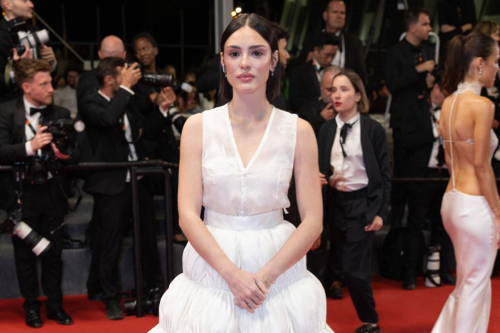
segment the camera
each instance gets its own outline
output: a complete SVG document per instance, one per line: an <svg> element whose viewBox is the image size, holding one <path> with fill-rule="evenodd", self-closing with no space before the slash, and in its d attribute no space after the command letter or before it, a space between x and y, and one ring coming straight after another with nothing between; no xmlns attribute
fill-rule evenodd
<svg viewBox="0 0 500 333"><path fill-rule="evenodd" d="M159 316L159 307L162 295L163 295L164 291L162 288L157 287L152 289L148 290L143 300L143 308L145 312L154 314L155 316ZM127 300L123 302L124 309L127 316L135 315L137 311L137 300L133 299L131 300Z"/></svg>
<svg viewBox="0 0 500 333"><path fill-rule="evenodd" d="M26 30L26 24L24 20L20 18L17 18L7 21L7 26L11 36L11 41L14 47L17 51L17 54L20 55L24 54L26 45L32 49L37 47L44 43L46 43L50 40L48 30L44 29L34 32L28 32L24 37L20 38L18 32Z"/></svg>
<svg viewBox="0 0 500 333"><path fill-rule="evenodd" d="M10 213L4 221L0 225L0 233L12 233L24 241L26 245L28 245L36 256L39 256L45 253L51 247L51 243L45 238L39 234L30 227L25 223L21 221L21 211L17 210L16 212Z"/></svg>
<svg viewBox="0 0 500 333"><path fill-rule="evenodd" d="M50 145L47 145L42 148L42 156L37 155L26 163L24 171L25 177L28 180L33 184L42 184L47 181L49 172L55 177L60 171L62 166L58 161L52 157ZM52 141L62 154L69 155L71 156L78 144L68 136L72 133L83 131L85 126L83 122L79 121L75 123L69 119L58 119L56 122L50 121L47 125L46 133L51 133L53 137Z"/></svg>
<svg viewBox="0 0 500 333"><path fill-rule="evenodd" d="M187 119L179 112L179 110L176 106L172 106L168 109L167 114L167 116L175 127L179 133L182 133L182 130L185 123Z"/></svg>

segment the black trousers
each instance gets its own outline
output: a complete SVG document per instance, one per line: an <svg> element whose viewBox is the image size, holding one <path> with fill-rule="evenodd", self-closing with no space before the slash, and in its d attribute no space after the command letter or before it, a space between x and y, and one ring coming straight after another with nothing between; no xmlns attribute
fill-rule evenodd
<svg viewBox="0 0 500 333"><path fill-rule="evenodd" d="M58 181L50 179L46 184L38 185L24 184L22 199L22 218L25 223L51 242L51 247L47 252L40 256L41 270L41 283L42 289L47 298L46 305L49 312L62 308L62 289L61 291L62 271L62 251L63 231L61 227L67 210L67 201ZM13 237L14 254L18 281L21 294L25 300L23 306L26 311L41 309L38 299L39 294L37 272L37 257L27 245L18 237Z"/></svg>
<svg viewBox="0 0 500 333"><path fill-rule="evenodd" d="M120 285L119 264L122 243L127 224L132 216L132 196L131 187L128 182L120 194L113 196L99 194L94 196L101 215L95 236L91 267L88 277L95 277L97 269L99 273L100 286L103 290L103 301L119 300ZM142 266L144 280L147 288L164 287L163 276L160 263L156 237L157 229L152 189L146 178L138 181L140 216L140 223Z"/></svg>
<svg viewBox="0 0 500 333"><path fill-rule="evenodd" d="M405 236L404 259L404 279L414 278L417 273L419 264L422 260L424 240L423 237L423 231L429 221L431 221L432 237L432 244L441 244L441 258L446 259L441 261L440 270L443 272L451 269L448 258L453 255L453 245L443 226L440 213L442 198L445 192L447 184L446 182L436 182L434 183L406 184L408 195L408 215L406 232ZM435 178L449 178L449 174L447 170L443 169L439 170L429 168L424 177Z"/></svg>
<svg viewBox="0 0 500 333"><path fill-rule="evenodd" d="M364 227L371 222L366 220L367 200L366 188L351 192L341 192L335 191L331 198L328 209L329 213L333 220L332 240L341 265L344 282L347 286L359 319L363 322L378 323L379 319L375 307L375 303L371 283L371 261L374 232L365 232Z"/></svg>

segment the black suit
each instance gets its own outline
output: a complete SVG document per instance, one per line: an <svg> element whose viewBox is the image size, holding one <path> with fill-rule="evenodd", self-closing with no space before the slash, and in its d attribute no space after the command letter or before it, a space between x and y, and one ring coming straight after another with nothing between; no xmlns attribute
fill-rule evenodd
<svg viewBox="0 0 500 333"><path fill-rule="evenodd" d="M360 119L361 145L366 172L369 181L367 187L353 192L340 192L328 185L323 188L323 196L326 221L332 224L334 230L333 243L340 258L343 275L360 320L364 322L378 323L378 316L375 310L375 304L371 287L371 254L374 232L365 232L364 227L373 221L376 216L380 216L384 221L389 201L389 194L391 185L387 146L386 133L382 126L368 116L362 115ZM330 163L331 153L337 128L337 122L333 119L324 124L321 129L318 140L319 150L319 162L320 172L326 175L327 180L332 174Z"/></svg>
<svg viewBox="0 0 500 333"><path fill-rule="evenodd" d="M344 42L345 50L342 49L342 52L345 52L345 63L341 64L341 67L353 70L359 75L366 85L366 67L364 59L364 50L362 42L358 37L351 33L343 30L339 37L339 51L342 46L342 39ZM326 32L322 31L307 35L303 42L303 48L301 52L300 59L305 60L308 53L314 50L320 35Z"/></svg>
<svg viewBox="0 0 500 333"><path fill-rule="evenodd" d="M309 122L313 129L317 137L318 137L321 126L325 123L325 119L321 116L320 112L326 107L327 103L326 103L321 99L316 101L310 102L304 105L299 109L298 114L301 118Z"/></svg>
<svg viewBox="0 0 500 333"><path fill-rule="evenodd" d="M317 101L321 94L320 85L317 74L316 68L312 60L295 68L290 77L289 107L292 112L297 113L301 107L309 102Z"/></svg>
<svg viewBox="0 0 500 333"><path fill-rule="evenodd" d="M99 89L99 85L96 74L96 68L91 70L80 74L77 87L77 93L78 109L81 109L81 104L85 98L87 96L91 94Z"/></svg>
<svg viewBox="0 0 500 333"><path fill-rule="evenodd" d="M34 185L25 180L22 190L22 213L23 221L50 241L53 246L41 257L42 277L42 288L48 299L46 304L50 312L62 308L62 293L61 289L62 269L62 259L61 261L63 233L61 227L67 212L67 199L63 189L64 174L53 174L54 178L49 179L45 184ZM26 120L24 103L22 98L0 104L0 165L10 165L15 162L29 162L34 157L28 157L25 149L26 137L25 128ZM17 237L13 237L14 252L18 279L21 293L25 299L24 306L26 311L39 309L37 270L36 266L37 258L26 244ZM48 106L43 115L43 124L60 119L71 119L69 110L56 106ZM11 175L3 177L2 191L12 195L9 201L12 205L15 185ZM71 158L63 163L77 163L79 154L77 147ZM11 205L8 209L15 208Z"/></svg>
<svg viewBox="0 0 500 333"><path fill-rule="evenodd" d="M96 236L91 269L88 283L89 289L100 284L104 293L103 301L118 300L120 290L118 264L123 236L127 222L131 216L131 192L130 183L126 181L127 169L118 169L92 172L85 180L84 190L94 195L95 201L100 210L101 216ZM102 162L126 162L129 158L129 145L124 134L123 120L125 113L129 121L138 160L144 160L144 150L142 146L142 137L154 138L159 135L163 127L169 123L158 110L149 121L145 121L141 116L128 110L132 95L124 89L120 88L112 100L108 101L96 91L83 101L80 112L82 120L86 123L86 128L91 146L94 152L94 160ZM139 199L141 223L141 229L142 263L144 271L145 280L149 287L163 287L163 278L159 262L159 257L156 240L156 228L154 214L153 191L146 177L138 182L139 186ZM99 281L91 281L94 270L99 272Z"/></svg>

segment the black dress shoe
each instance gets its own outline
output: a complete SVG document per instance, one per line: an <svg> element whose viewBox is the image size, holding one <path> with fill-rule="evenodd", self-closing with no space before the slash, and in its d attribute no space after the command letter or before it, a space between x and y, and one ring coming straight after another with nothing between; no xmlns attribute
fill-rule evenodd
<svg viewBox="0 0 500 333"><path fill-rule="evenodd" d="M63 325L72 325L73 323L72 319L62 308L55 310L51 311L47 314L47 318L53 320L55 320L58 324Z"/></svg>
<svg viewBox="0 0 500 333"><path fill-rule="evenodd" d="M340 287L335 286L326 292L327 297L340 300L341 299L343 299L343 295L342 291Z"/></svg>
<svg viewBox="0 0 500 333"><path fill-rule="evenodd" d="M405 280L404 278L402 285L402 289L407 290L414 290L415 288L415 278L406 278Z"/></svg>
<svg viewBox="0 0 500 333"><path fill-rule="evenodd" d="M118 301L115 300L105 301L107 319L112 320L119 320L123 319L123 312L121 307Z"/></svg>
<svg viewBox="0 0 500 333"><path fill-rule="evenodd" d="M440 275L441 279L441 283L447 284L450 285L456 285L456 277L455 277L450 273L446 272L448 273L441 273Z"/></svg>
<svg viewBox="0 0 500 333"><path fill-rule="evenodd" d="M41 328L43 324L42 323L42 322L39 311L35 310L29 310L31 311L27 311L26 314L25 321L27 325L33 328Z"/></svg>
<svg viewBox="0 0 500 333"><path fill-rule="evenodd" d="M101 301L103 296L104 295L102 291L100 292L93 292L95 293L88 292L88 300L93 301Z"/></svg>
<svg viewBox="0 0 500 333"><path fill-rule="evenodd" d="M362 326L355 330L355 333L382 333L382 331L379 326L380 325L373 326L369 324L363 324Z"/></svg>
<svg viewBox="0 0 500 333"><path fill-rule="evenodd" d="M83 245L82 241L73 239L67 235L65 235L65 236L63 239L63 249L79 249L83 248Z"/></svg>

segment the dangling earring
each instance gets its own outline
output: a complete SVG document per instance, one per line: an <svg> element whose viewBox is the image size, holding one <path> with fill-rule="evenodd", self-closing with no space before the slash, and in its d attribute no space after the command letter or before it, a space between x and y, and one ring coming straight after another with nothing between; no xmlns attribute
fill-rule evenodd
<svg viewBox="0 0 500 333"><path fill-rule="evenodd" d="M225 70L225 67L226 66L222 65L222 70L225 76L226 78L227 76L227 74Z"/></svg>
<svg viewBox="0 0 500 333"><path fill-rule="evenodd" d="M274 76L274 70L269 71L271 72L271 76Z"/></svg>
<svg viewBox="0 0 500 333"><path fill-rule="evenodd" d="M483 69L481 68L483 67L480 67L479 72L479 78L481 78Z"/></svg>

